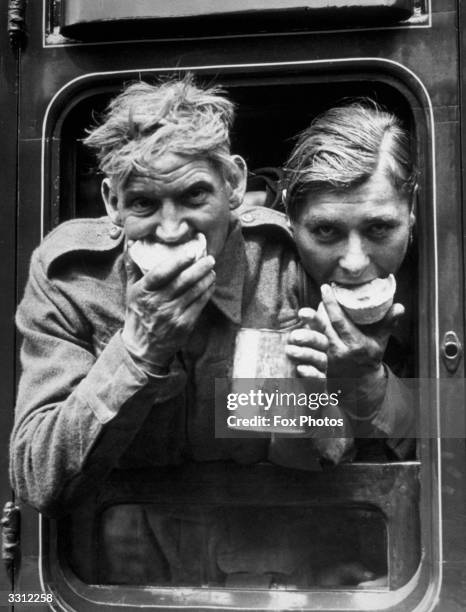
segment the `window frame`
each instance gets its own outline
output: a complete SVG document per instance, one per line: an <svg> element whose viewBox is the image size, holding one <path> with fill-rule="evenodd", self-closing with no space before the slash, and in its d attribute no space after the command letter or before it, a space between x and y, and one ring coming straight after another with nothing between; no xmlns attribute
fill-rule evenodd
<svg viewBox="0 0 466 612"><path fill-rule="evenodd" d="M417 139L417 157L423 170L420 179L424 213L418 218L419 260L423 262L418 301L425 306L418 309L419 330L434 328L434 337L438 339L438 275L435 182L435 129L431 99L424 85L413 72L397 62L375 58L354 58L328 61L318 60L269 64L196 67L107 72L86 74L69 82L52 99L45 115L43 125L41 219L41 235L56 222L59 211L59 187L54 179L59 176L60 148L60 132L65 116L74 105L88 95L112 90L116 83L135 78L190 70L195 73L214 76L230 87L236 83L272 81L276 79L292 79L318 83L329 81L376 81L388 84L398 90L408 102L413 114ZM419 442L419 475L421 486L421 539L423 556L418 570L408 584L394 591L350 589L328 590L310 590L300 601L296 593L267 593L263 603L232 603L224 589L213 591L211 597L187 607L200 610L208 604L223 610L247 609L256 610L292 608L312 610L390 610L402 612L427 610L432 606L441 585L442 546L441 541L441 500L439 478L441 437ZM85 602L88 610L105 602L109 609L117 608L122 597L128 610L148 607L186 610L186 598L192 590L182 588L172 600L172 605L167 605L165 589L144 589L150 596L148 601L138 587L104 587L85 585L74 579L60 564L56 539L56 522L40 518L40 561L42 585L46 591L52 591L57 601L63 600L64 591L73 600ZM440 357L438 343L432 344L428 332L419 333L417 352L425 357L419 364L419 378L439 378ZM430 394L420 400L427 405L440 437L440 395ZM109 599L109 588L115 592ZM155 597L162 592L162 598Z"/></svg>

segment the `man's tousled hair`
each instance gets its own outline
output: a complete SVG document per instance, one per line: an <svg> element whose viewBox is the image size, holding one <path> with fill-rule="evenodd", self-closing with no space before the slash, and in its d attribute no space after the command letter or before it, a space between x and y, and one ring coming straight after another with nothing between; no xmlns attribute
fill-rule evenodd
<svg viewBox="0 0 466 612"><path fill-rule="evenodd" d="M234 106L223 94L222 90L216 87L202 88L195 86L193 76L188 74L181 80L168 80L155 85L139 82L130 85L120 94L111 101L105 112L102 123L89 131L84 143L95 150L101 171L118 184L123 183L133 171L140 174L149 173L154 162L166 153L174 153L192 158L201 157L224 166L230 165L230 138L229 133L234 117Z"/></svg>
<svg viewBox="0 0 466 612"><path fill-rule="evenodd" d="M371 177L379 169L384 172L398 191L410 198L416 184L416 174L410 137L398 118L393 114L384 110L370 99L363 99L330 109L314 119L309 128L300 134L296 145L285 167L284 196L285 204L289 217L295 220L299 216L304 200L308 194L321 192L327 190L341 191L359 186Z"/></svg>

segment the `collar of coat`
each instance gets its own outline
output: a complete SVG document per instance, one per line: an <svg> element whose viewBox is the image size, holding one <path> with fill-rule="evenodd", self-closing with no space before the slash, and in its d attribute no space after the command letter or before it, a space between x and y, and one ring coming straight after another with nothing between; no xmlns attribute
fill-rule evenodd
<svg viewBox="0 0 466 612"><path fill-rule="evenodd" d="M292 236L286 221L286 216L277 211L262 207L245 207L241 206L231 217L230 231L224 248L216 261L216 287L212 300L219 310L235 324L240 324L241 319L243 288L247 262L243 235L252 230L260 231L268 227L277 231L287 240L292 240ZM114 225L108 217L95 218L97 219L81 218L65 222L52 231L44 240L42 247L43 259L47 275L52 275L52 267L60 260L71 253L88 252L106 254L122 252L124 245L124 233Z"/></svg>

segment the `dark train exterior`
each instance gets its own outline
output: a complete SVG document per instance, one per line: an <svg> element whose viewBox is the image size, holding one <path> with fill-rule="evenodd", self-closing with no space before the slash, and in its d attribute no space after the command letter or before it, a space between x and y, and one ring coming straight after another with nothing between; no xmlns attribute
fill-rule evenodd
<svg viewBox="0 0 466 612"><path fill-rule="evenodd" d="M387 532L388 587L324 589L292 592L195 588L170 589L104 586L94 583L92 566L94 522L101 508L135 497L170 499L170 476L141 474L138 488L131 488L124 475L117 474L79 516L70 521L49 521L15 500L8 481L7 452L1 456L1 502L13 502L4 514L2 551L5 568L0 579L1 604L29 610L28 594L47 594L54 610L276 610L380 610L460 612L466 600L466 476L464 376L464 235L463 205L466 121L464 76L466 11L460 0L237 0L163 2L115 0L4 0L1 7L0 94L3 165L1 174L0 281L2 289L0 332L4 345L1 358L2 418L0 433L6 450L13 419L18 366L13 316L26 281L31 252L44 235L64 219L102 214L92 161L80 143L86 127L124 83L191 71L202 82L220 82L239 106L233 145L252 167L279 166L290 150L290 137L305 127L316 113L345 97L368 95L401 115L416 137L420 184L417 218L416 354L418 378L435 380L422 398L422 413L435 435L418 441L418 460L406 463L349 465L337 469L331 481L301 473L290 479L269 474L258 465L247 488L235 491L241 503L261 504L255 482L269 481L273 499L282 500L284 493L294 504L369 507L383 517ZM194 473L207 499L227 505L232 503L221 480L230 477L233 489L237 476L213 473L207 482ZM73 556L73 541L77 536L90 557L84 561ZM34 609L49 609L45 598ZM190 486L182 503L189 503Z"/></svg>

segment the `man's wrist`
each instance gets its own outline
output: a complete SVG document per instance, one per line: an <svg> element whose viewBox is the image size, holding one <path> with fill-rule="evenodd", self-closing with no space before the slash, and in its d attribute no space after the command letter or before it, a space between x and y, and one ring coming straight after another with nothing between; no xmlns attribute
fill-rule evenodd
<svg viewBox="0 0 466 612"><path fill-rule="evenodd" d="M361 396L373 394L378 390L386 386L387 376L386 370L384 364L380 363L378 367L369 373L366 374L361 377L357 385Z"/></svg>
<svg viewBox="0 0 466 612"><path fill-rule="evenodd" d="M141 355L125 338L122 332L122 338L123 344L136 366L146 374L150 376L165 376L169 374L171 364L173 360L173 357L166 359L161 358L156 360L145 358L147 357Z"/></svg>
<svg viewBox="0 0 466 612"><path fill-rule="evenodd" d="M353 388L343 399L343 403L345 410L349 417L355 420L359 420L370 421L376 416L385 397L387 385L387 372L382 362L377 370L365 375L356 381Z"/></svg>
<svg viewBox="0 0 466 612"><path fill-rule="evenodd" d="M158 364L137 358L130 354L136 366L149 376L155 376L153 377L162 376L167 376L170 371L170 363L165 365Z"/></svg>

